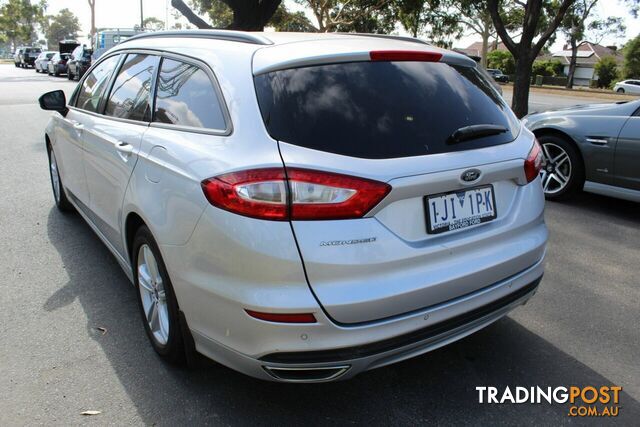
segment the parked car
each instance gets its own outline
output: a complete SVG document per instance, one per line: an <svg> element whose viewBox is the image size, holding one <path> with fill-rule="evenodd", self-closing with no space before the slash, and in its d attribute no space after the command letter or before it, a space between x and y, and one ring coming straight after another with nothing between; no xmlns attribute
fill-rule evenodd
<svg viewBox="0 0 640 427"><path fill-rule="evenodd" d="M535 292L542 276L547 232L543 217L544 199L539 174L542 158L541 148L469 57L407 39L348 34L245 33L220 30L149 33L131 38L105 53L87 72L67 104L63 91L53 91L39 98L42 108L55 111L44 133L55 202L60 211L76 209L110 249L136 288L144 326L152 346L164 359L178 363L195 350L234 369L261 379L296 382L330 381L418 355L473 333L527 301Z"/></svg>
<svg viewBox="0 0 640 427"><path fill-rule="evenodd" d="M67 75L69 80L79 80L84 74L91 65L91 61L92 50L83 45L80 45L75 48L71 54L67 63Z"/></svg>
<svg viewBox="0 0 640 427"><path fill-rule="evenodd" d="M48 75L60 76L60 74L67 74L67 62L70 55L66 53L62 53L56 52L53 56L49 62L48 67Z"/></svg>
<svg viewBox="0 0 640 427"><path fill-rule="evenodd" d="M537 137L543 148L544 162L541 173L542 182L545 194L548 199L564 199L581 189L590 192L640 202L640 112L640 101L585 105L552 111L530 114L522 120Z"/></svg>
<svg viewBox="0 0 640 427"><path fill-rule="evenodd" d="M22 59L22 54L25 48L24 46L16 48L14 55L14 63L15 67L21 67Z"/></svg>
<svg viewBox="0 0 640 427"><path fill-rule="evenodd" d="M509 77L502 72L501 70L497 69L487 69L486 71L491 75L496 82L504 83L508 83L509 81Z"/></svg>
<svg viewBox="0 0 640 427"><path fill-rule="evenodd" d="M19 56L20 60L20 67L25 68L33 67L36 59L42 51L40 47L24 47L21 52Z"/></svg>
<svg viewBox="0 0 640 427"><path fill-rule="evenodd" d="M618 93L640 94L640 80L627 80L616 83L613 90Z"/></svg>
<svg viewBox="0 0 640 427"><path fill-rule="evenodd" d="M34 65L35 71L39 73L40 72L44 72L44 73L48 72L48 65L53 56L59 52L53 51L45 51L40 53L40 54L36 59Z"/></svg>

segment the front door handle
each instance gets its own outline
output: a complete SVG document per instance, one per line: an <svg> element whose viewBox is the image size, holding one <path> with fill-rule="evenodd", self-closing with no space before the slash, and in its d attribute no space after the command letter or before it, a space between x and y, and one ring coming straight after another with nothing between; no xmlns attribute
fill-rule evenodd
<svg viewBox="0 0 640 427"><path fill-rule="evenodd" d="M608 143L608 141L606 138L594 137L587 137L586 140L589 143L596 145L600 145L600 146L609 144Z"/></svg>
<svg viewBox="0 0 640 427"><path fill-rule="evenodd" d="M74 120L70 120L70 122L75 130L79 131L83 129L84 127L85 126L81 123Z"/></svg>

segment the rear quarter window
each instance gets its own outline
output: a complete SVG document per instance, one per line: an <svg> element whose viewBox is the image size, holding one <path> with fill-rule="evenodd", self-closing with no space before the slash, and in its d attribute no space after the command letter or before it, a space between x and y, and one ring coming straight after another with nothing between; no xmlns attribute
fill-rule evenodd
<svg viewBox="0 0 640 427"><path fill-rule="evenodd" d="M353 62L283 70L255 76L255 85L263 120L270 135L277 140L312 149L360 158L383 159L425 155L473 149L503 144L513 141L519 132L519 122L489 81L474 68L427 62ZM459 128L479 124L501 125L508 130L503 133L454 144L446 143L450 136Z"/></svg>

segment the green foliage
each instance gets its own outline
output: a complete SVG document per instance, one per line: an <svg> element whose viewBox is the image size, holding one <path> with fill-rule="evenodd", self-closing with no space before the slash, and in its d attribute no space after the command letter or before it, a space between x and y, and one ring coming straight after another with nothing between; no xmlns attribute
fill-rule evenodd
<svg viewBox="0 0 640 427"><path fill-rule="evenodd" d="M1 5L0 10L0 36L13 44L13 48L20 44L31 44L37 40L36 25L42 25L44 21L44 10L47 3L43 0L40 3L32 4L30 0L8 0Z"/></svg>
<svg viewBox="0 0 640 427"><path fill-rule="evenodd" d="M268 24L268 25L273 27L276 31L295 32L312 32L316 31L313 25L302 11L295 12L291 12L281 3Z"/></svg>
<svg viewBox="0 0 640 427"><path fill-rule="evenodd" d="M152 16L144 19L143 22L144 27L146 30L155 31L159 31L163 30L165 26L165 22L162 20L158 18Z"/></svg>
<svg viewBox="0 0 640 427"><path fill-rule="evenodd" d="M45 35L48 47L53 50L57 50L59 41L66 39L73 39L77 38L77 34L81 29L78 18L68 9L66 8L60 11L57 15L48 17L49 21L47 25L45 25Z"/></svg>
<svg viewBox="0 0 640 427"><path fill-rule="evenodd" d="M499 69L505 74L509 75L515 73L515 62L512 54L508 51L494 50L487 55L487 67L490 68Z"/></svg>
<svg viewBox="0 0 640 427"><path fill-rule="evenodd" d="M631 78L636 79L640 78L640 35L626 43L624 50L624 56L623 77L627 79Z"/></svg>
<svg viewBox="0 0 640 427"><path fill-rule="evenodd" d="M598 87L605 88L611 88L617 79L619 72L617 63L613 56L607 56L600 59L596 64L594 68L595 72L598 76L597 83Z"/></svg>
<svg viewBox="0 0 640 427"><path fill-rule="evenodd" d="M427 27L429 31L428 38L440 45L448 43L443 43L443 39L452 36L458 39L462 34L464 29L461 24L459 14L454 11L448 10L449 3L439 0L397 0L394 6L397 10L397 18L407 32L416 37L424 33Z"/></svg>
<svg viewBox="0 0 640 427"><path fill-rule="evenodd" d="M563 75L564 67L562 63L558 60L536 60L533 64L532 69L532 73L534 76L537 75L554 77Z"/></svg>

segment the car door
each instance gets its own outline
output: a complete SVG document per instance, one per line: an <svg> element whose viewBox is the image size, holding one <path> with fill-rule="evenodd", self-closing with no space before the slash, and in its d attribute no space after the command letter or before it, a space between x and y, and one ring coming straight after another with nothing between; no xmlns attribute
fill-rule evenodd
<svg viewBox="0 0 640 427"><path fill-rule="evenodd" d="M115 249L124 256L125 252L120 232L122 204L129 179L136 164L141 141L151 119L151 91L159 58L153 55L129 53L123 61L113 81L110 92L104 104L104 114L93 118L91 127L86 137L85 165L90 195L90 208L95 218L95 224Z"/></svg>
<svg viewBox="0 0 640 427"><path fill-rule="evenodd" d="M640 191L640 107L625 123L620 132L616 146L614 171L615 175L616 185L626 188Z"/></svg>
<svg viewBox="0 0 640 427"><path fill-rule="evenodd" d="M117 65L118 57L111 57L101 62L82 83L77 92L75 99L71 101L70 109L66 117L59 116L60 124L56 132L55 141L56 156L64 184L74 200L84 210L89 206L89 193L84 166L85 134L86 126L91 123L92 114L96 112L102 95L106 88L110 77Z"/></svg>

